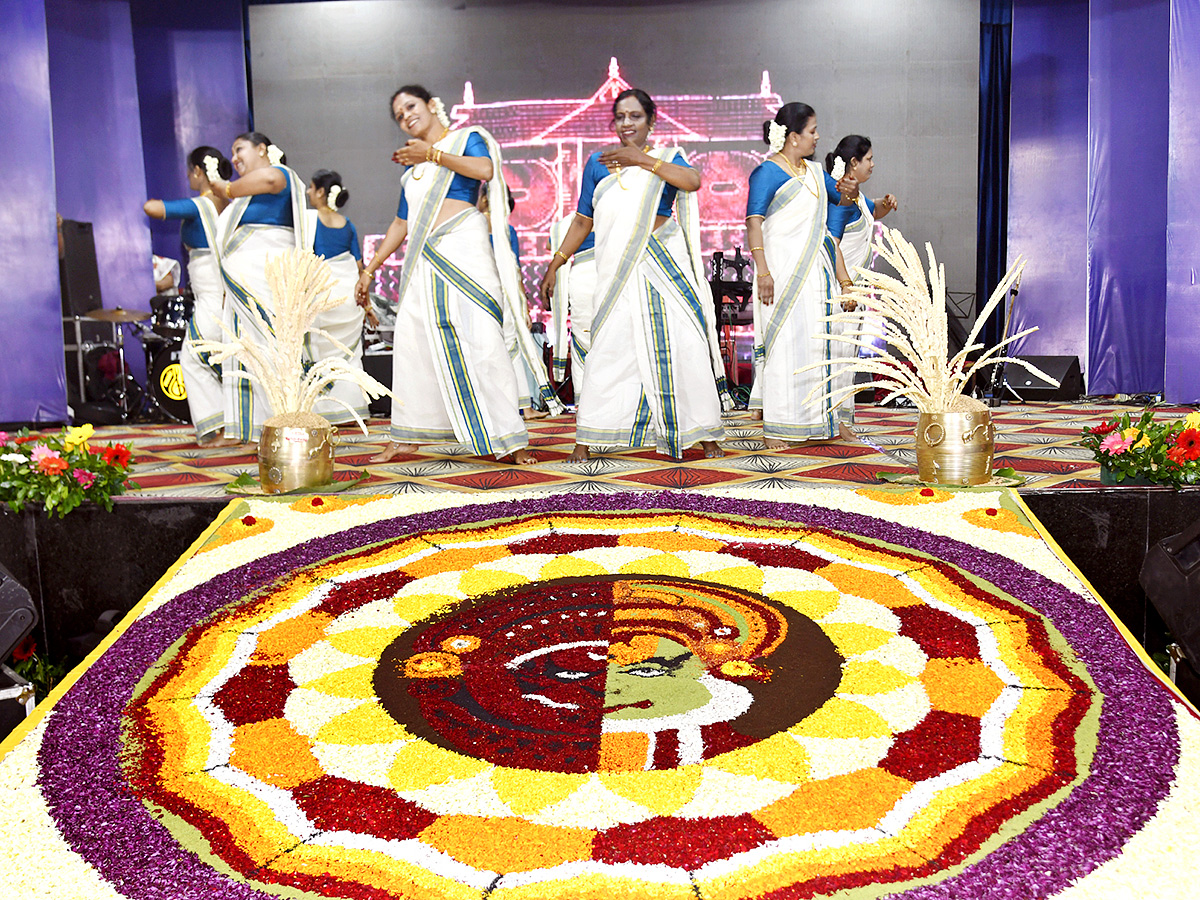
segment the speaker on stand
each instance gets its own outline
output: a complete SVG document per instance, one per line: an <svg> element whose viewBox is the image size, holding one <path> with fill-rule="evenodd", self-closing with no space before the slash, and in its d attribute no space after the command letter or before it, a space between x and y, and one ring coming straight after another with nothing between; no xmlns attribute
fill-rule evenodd
<svg viewBox="0 0 1200 900"><path fill-rule="evenodd" d="M4 663L16 648L33 630L37 622L37 613L29 591L16 581L4 566L0 564L0 736L8 733L21 717L20 709L26 717L32 712L36 701L32 685Z"/></svg>

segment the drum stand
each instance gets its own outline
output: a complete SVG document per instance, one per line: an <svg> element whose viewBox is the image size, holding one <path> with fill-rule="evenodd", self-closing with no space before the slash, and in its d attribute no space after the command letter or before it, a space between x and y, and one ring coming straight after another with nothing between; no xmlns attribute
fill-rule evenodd
<svg viewBox="0 0 1200 900"><path fill-rule="evenodd" d="M119 307L112 309L95 309L86 314L85 318L112 323L114 328L119 362L119 385L113 389L122 423L128 423L130 416L129 390L128 383L133 377L126 373L126 364L124 346L124 325L138 323L150 318L150 314L142 311L128 310Z"/></svg>

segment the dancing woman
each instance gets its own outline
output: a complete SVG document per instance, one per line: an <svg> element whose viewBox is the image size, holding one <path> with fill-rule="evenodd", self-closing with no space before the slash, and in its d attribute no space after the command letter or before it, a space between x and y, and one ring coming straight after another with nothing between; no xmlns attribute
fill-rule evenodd
<svg viewBox="0 0 1200 900"><path fill-rule="evenodd" d="M194 301L194 306L180 359L191 417L195 426L198 445L209 447L225 446L238 443L236 439L223 437L224 411L220 366L209 363L206 355L198 354L191 345L198 340L224 340L220 325L223 316L224 288L219 260L218 217L228 203L224 198L215 196L212 182L229 179L233 167L220 151L210 146L200 146L191 151L187 158L189 188L199 195L179 200L150 199L144 205L144 212L154 219L181 220L181 239L188 253L187 270Z"/></svg>
<svg viewBox="0 0 1200 900"><path fill-rule="evenodd" d="M308 220L306 232L312 242L313 253L326 259L335 283L332 294L345 300L340 305L319 315L313 327L325 332L310 331L305 340L306 360L314 363L329 357L341 355L357 368L362 368L362 335L364 311L355 300L356 285L363 268L361 246L355 225L337 211L349 201L349 195L338 172L320 168L313 176L305 193L314 209L307 211ZM313 411L334 424L353 422L355 414L364 419L368 414L367 401L360 386L350 380L338 380L314 405Z"/></svg>
<svg viewBox="0 0 1200 900"><path fill-rule="evenodd" d="M751 173L747 206L747 236L757 272L754 290L756 375L750 404L763 410L764 442L768 449L785 449L791 441L828 440L849 433L839 423L852 421L853 408L837 409L828 402L828 390L811 402L804 399L823 376L814 371L797 373L797 369L810 362L839 355L830 351L830 325L819 318L831 313L834 294L832 251L826 244L827 204L849 203L857 187L849 174L837 183L810 158L819 139L815 112L806 104L794 102L783 105L773 121L764 122L764 138L772 153Z"/></svg>
<svg viewBox="0 0 1200 900"><path fill-rule="evenodd" d="M256 306L265 312L273 303L265 272L267 260L289 249L305 249L308 245L304 237L305 205L302 179L285 164L285 156L262 133L252 132L239 135L232 144L233 166L239 176L235 182L217 181L214 192L233 201L224 215L223 240L220 259L227 295L225 324L237 334L253 333L260 344L266 343L256 317L250 313ZM261 388L247 379L236 358L225 362L223 377L226 402L225 435L245 442L258 441L264 421L273 413Z"/></svg>
<svg viewBox="0 0 1200 900"><path fill-rule="evenodd" d="M699 225L696 195L702 179L676 148L645 149L656 118L656 104L643 90L631 89L620 92L613 102L613 124L621 145L592 155L586 164L576 216L552 259L540 286L543 303L552 301L558 269L580 248L590 231L595 233L596 285L592 340L577 418L577 443L570 460L587 460L591 444L641 446L654 442L660 452L677 459L693 444L701 444L708 458L724 455L717 443L723 435L721 416L724 385L711 304L699 255Z"/></svg>
<svg viewBox="0 0 1200 900"><path fill-rule="evenodd" d="M899 207L894 195L888 194L878 200L872 200L860 195L855 203L848 205L830 205L828 209L828 230L841 257L837 274L840 284L853 280L853 273L858 267L869 267L874 222ZM869 138L858 135L847 135L840 140L835 150L825 156L825 169L832 174L838 159L842 160L844 170L860 187L871 178L874 166L873 148Z"/></svg>
<svg viewBox="0 0 1200 900"><path fill-rule="evenodd" d="M488 133L477 127L451 130L442 103L419 84L401 87L390 100L393 118L411 138L393 154L393 160L406 166L398 213L357 283L357 302L365 307L375 271L407 239L394 336L393 406L389 445L370 462L385 462L402 453L413 452L419 444L457 440L470 445L475 453L526 464L537 461L527 449L529 439L519 410L516 377L503 335L504 316L517 315L523 299L515 258L507 240L488 241L490 232L505 235L507 200L501 175L500 149ZM475 206L482 181L488 181L491 226Z"/></svg>

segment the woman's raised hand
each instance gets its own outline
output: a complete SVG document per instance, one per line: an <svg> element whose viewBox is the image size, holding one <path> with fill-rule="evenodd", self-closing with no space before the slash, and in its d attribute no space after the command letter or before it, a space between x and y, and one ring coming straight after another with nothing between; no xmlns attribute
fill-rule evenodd
<svg viewBox="0 0 1200 900"><path fill-rule="evenodd" d="M392 156L392 161L407 166L413 166L427 161L431 145L424 141L414 138L407 141L405 145L394 152Z"/></svg>
<svg viewBox="0 0 1200 900"><path fill-rule="evenodd" d="M842 196L843 201L856 201L859 193L858 180L848 172L837 182L837 189Z"/></svg>
<svg viewBox="0 0 1200 900"><path fill-rule="evenodd" d="M623 168L632 168L642 166L649 157L644 151L633 147L622 146L602 151L598 160L611 171Z"/></svg>

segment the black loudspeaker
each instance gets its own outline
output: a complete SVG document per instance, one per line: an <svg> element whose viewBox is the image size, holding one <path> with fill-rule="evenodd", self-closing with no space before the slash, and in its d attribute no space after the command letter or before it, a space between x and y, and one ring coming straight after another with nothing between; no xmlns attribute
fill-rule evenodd
<svg viewBox="0 0 1200 900"><path fill-rule="evenodd" d="M37 613L29 591L14 579L7 569L0 565L0 662L7 659L15 647L31 633L37 622Z"/></svg>
<svg viewBox="0 0 1200 900"><path fill-rule="evenodd" d="M1074 401L1083 395L1083 381L1078 356L1042 356L1020 355L1016 358L1025 360L1059 382L1058 388L1019 365L1010 363L1005 366L1005 380L1021 398L1031 401Z"/></svg>
<svg viewBox="0 0 1200 900"><path fill-rule="evenodd" d="M93 232L91 223L64 219L62 223L63 255L61 274L63 316L83 316L87 313L102 306L100 284Z"/></svg>
<svg viewBox="0 0 1200 900"><path fill-rule="evenodd" d="M1139 575L1139 581L1151 602L1194 667L1200 667L1200 519L1196 519L1182 532L1163 539L1149 548Z"/></svg>

